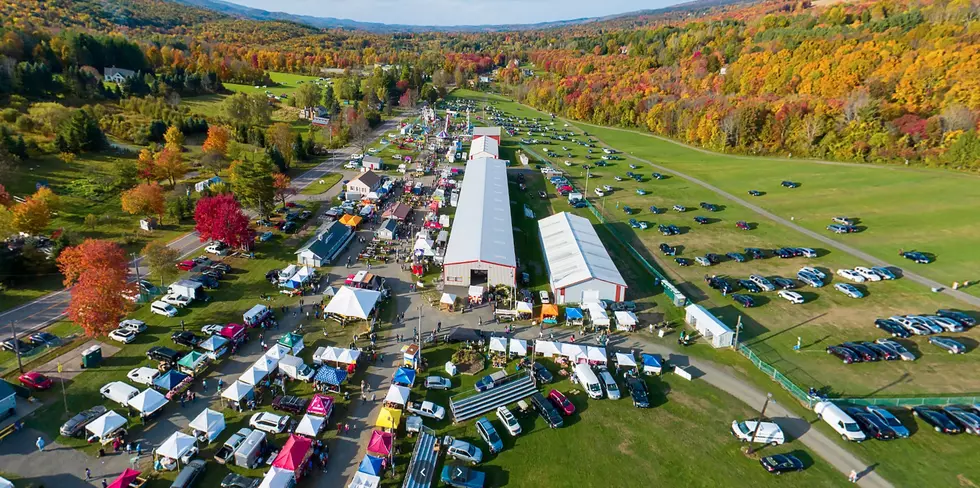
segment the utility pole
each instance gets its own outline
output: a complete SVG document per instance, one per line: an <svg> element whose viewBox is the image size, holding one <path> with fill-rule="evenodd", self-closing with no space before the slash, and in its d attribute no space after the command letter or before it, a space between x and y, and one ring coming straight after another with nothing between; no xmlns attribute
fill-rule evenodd
<svg viewBox="0 0 980 488"><path fill-rule="evenodd" d="M23 367L22 360L19 347L19 342L16 331L15 326L16 321L9 322L13 340L15 356L16 356L20 373L24 373Z"/></svg>
<svg viewBox="0 0 980 488"><path fill-rule="evenodd" d="M741 315L739 315L737 323L736 328L733 346L737 351L738 349L738 343L739 333L742 327L741 320Z"/></svg>
<svg viewBox="0 0 980 488"><path fill-rule="evenodd" d="M767 397L763 407L755 429L749 444L748 454L752 454L755 452L755 448L754 444L762 423L765 418L765 413L768 405L772 399L772 393L767 393Z"/></svg>
<svg viewBox="0 0 980 488"><path fill-rule="evenodd" d="M62 374L63 372L63 366L60 360L57 364L57 370L59 374L60 378L60 382L62 387L64 403L65 403L65 409L66 413L70 413L67 400L66 391L64 383L64 378Z"/></svg>
<svg viewBox="0 0 980 488"><path fill-rule="evenodd" d="M419 359L416 363L416 370L419 370L421 366L423 345L424 343L424 339L422 329L422 305L418 305L418 330L417 335L419 350Z"/></svg>
<svg viewBox="0 0 980 488"><path fill-rule="evenodd" d="M140 301L145 301L144 293L143 288L141 284L141 279L139 267L139 258L138 253L135 252L130 254L133 256L133 262L135 269L136 281L136 285L138 289L138 294Z"/></svg>

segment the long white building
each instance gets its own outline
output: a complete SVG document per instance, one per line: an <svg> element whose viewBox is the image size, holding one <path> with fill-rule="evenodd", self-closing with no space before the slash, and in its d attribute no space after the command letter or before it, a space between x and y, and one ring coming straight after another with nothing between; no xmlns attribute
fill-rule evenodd
<svg viewBox="0 0 980 488"><path fill-rule="evenodd" d="M467 163L452 229L444 258L443 275L445 285L454 286L485 285L495 286L499 285L514 286L517 266L513 236L506 165L504 161L491 158L478 158Z"/></svg>
<svg viewBox="0 0 980 488"><path fill-rule="evenodd" d="M600 299L615 301L624 301L627 285L588 219L564 212L538 220L540 236L551 287L557 304L594 302Z"/></svg>

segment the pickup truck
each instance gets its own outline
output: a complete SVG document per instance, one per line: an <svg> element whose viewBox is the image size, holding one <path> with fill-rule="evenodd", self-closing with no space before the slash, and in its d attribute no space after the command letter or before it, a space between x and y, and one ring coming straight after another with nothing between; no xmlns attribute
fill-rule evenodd
<svg viewBox="0 0 980 488"><path fill-rule="evenodd" d="M474 386L477 392L482 392L491 389L499 384L507 375L506 371L502 370L486 376L477 381Z"/></svg>
<svg viewBox="0 0 980 488"><path fill-rule="evenodd" d="M220 449L218 449L214 456L214 460L220 464L225 464L232 458L234 453L237 449L253 430L246 428L241 428L226 441Z"/></svg>
<svg viewBox="0 0 980 488"><path fill-rule="evenodd" d="M297 415L305 412L308 402L304 399L296 396L288 395L283 396L278 396L272 401L273 410L290 412Z"/></svg>
<svg viewBox="0 0 980 488"><path fill-rule="evenodd" d="M422 416L442 420L445 416L445 408L428 401L424 401L422 402L409 402L407 408L408 411Z"/></svg>
<svg viewBox="0 0 980 488"><path fill-rule="evenodd" d="M169 294L160 299L165 303L172 305L175 307L180 308L187 306L191 303L191 299L186 297L173 294Z"/></svg>

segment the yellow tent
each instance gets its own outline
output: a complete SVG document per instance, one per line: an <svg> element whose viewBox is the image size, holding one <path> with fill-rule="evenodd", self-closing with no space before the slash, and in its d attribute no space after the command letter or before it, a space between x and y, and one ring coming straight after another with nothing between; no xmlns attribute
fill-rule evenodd
<svg viewBox="0 0 980 488"><path fill-rule="evenodd" d="M357 227L361 223L362 219L360 216L345 214L340 220L340 224L352 227Z"/></svg>
<svg viewBox="0 0 980 488"><path fill-rule="evenodd" d="M380 412L376 423L376 427L393 431L397 429L400 424L400 420L402 413L400 410L384 407Z"/></svg>
<svg viewBox="0 0 980 488"><path fill-rule="evenodd" d="M556 318L559 313L557 305L551 304L543 304L541 310L541 319L550 318Z"/></svg>

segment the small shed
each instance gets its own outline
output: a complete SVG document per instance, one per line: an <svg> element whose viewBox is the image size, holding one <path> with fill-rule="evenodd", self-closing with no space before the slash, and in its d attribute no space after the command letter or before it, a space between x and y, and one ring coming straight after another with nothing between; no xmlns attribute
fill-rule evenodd
<svg viewBox="0 0 980 488"><path fill-rule="evenodd" d="M444 292L440 300L440 310L447 311L451 312L455 311L457 299L456 295Z"/></svg>
<svg viewBox="0 0 980 488"><path fill-rule="evenodd" d="M734 333L730 328L714 315L700 305L693 304L685 307L685 322L693 327L707 340L716 348L730 347L733 345Z"/></svg>
<svg viewBox="0 0 980 488"><path fill-rule="evenodd" d="M378 239L385 240L393 240L396 235L396 231L398 223L393 219L389 218L382 222L375 234Z"/></svg>

